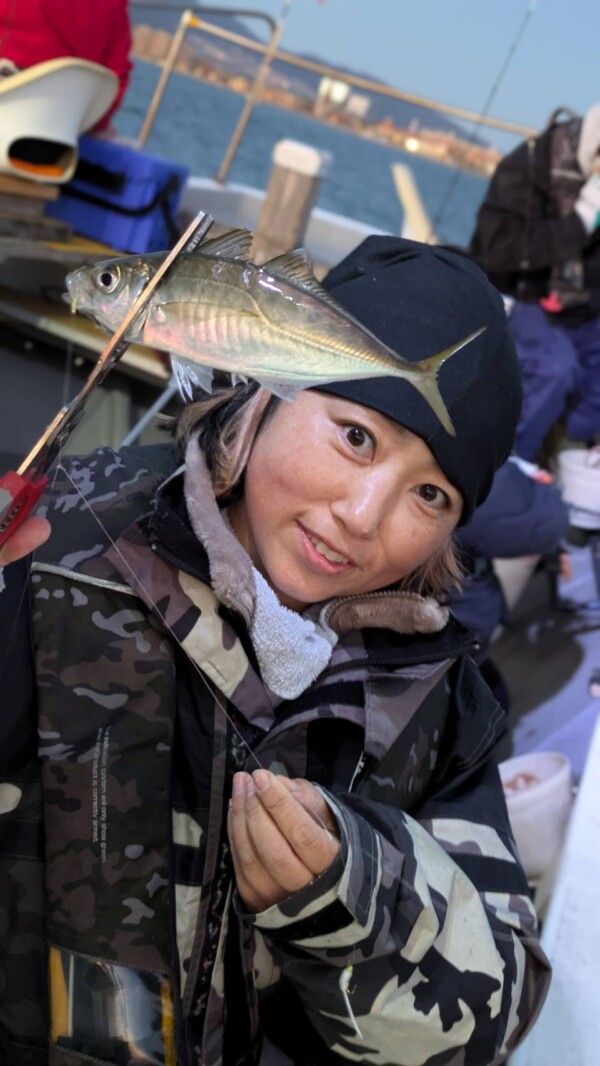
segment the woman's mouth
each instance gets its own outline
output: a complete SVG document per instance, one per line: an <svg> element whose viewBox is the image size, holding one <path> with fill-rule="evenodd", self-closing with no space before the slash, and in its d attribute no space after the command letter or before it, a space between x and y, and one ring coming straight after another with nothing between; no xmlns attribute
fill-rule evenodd
<svg viewBox="0 0 600 1066"><path fill-rule="evenodd" d="M300 526L303 537L307 553L312 564L317 566L328 573L338 573L347 568L353 565L352 560L346 556L336 551L315 535Z"/></svg>

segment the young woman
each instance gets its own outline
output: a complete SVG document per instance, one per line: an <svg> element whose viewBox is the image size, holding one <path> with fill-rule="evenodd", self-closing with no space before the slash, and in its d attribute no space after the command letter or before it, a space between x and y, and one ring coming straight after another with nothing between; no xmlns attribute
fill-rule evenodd
<svg viewBox="0 0 600 1066"><path fill-rule="evenodd" d="M459 255L393 238L370 238L330 273L324 284L353 315L408 360L422 360L483 326L485 331L443 365L438 382L457 435L450 436L409 382L387 378L331 385L282 403L251 383L186 407L179 428L179 461L170 446L99 452L61 472L46 505L53 532L30 571L31 612L17 614L25 564L7 567L3 605L10 651L3 675L2 809L0 906L7 914L1 945L5 982L0 1001L0 1050L14 1066L148 1063L183 1066L249 1063L392 1063L401 1066L485 1066L502 1061L528 1030L545 996L549 967L536 939L535 916L510 830L492 748L504 729L502 713L471 660L473 638L452 619L444 602L459 573L451 534L484 498L511 445L519 407L519 374L501 300L477 268ZM21 535L42 539L42 518Z"/></svg>

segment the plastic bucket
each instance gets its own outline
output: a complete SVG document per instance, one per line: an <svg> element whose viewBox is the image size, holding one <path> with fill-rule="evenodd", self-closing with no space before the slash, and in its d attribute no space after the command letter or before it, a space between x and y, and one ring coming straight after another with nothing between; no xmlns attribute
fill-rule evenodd
<svg viewBox="0 0 600 1066"><path fill-rule="evenodd" d="M564 835L572 804L572 770L568 758L561 753L551 752L535 752L500 762L499 768L512 829L524 870L529 880L536 880L549 870L557 859L562 846Z"/></svg>
<svg viewBox="0 0 600 1066"><path fill-rule="evenodd" d="M569 505L587 511L600 513L600 450L592 449L566 449L558 453L557 460L559 480L565 501Z"/></svg>

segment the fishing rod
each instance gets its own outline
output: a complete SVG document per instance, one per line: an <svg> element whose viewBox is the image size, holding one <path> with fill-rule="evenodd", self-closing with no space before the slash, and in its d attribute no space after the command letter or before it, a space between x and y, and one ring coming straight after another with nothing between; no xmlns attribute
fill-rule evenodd
<svg viewBox="0 0 600 1066"><path fill-rule="evenodd" d="M467 133L467 139L473 138L489 116L489 112L524 35L526 29L532 17L537 6L538 0L529 0L524 16L510 45L499 72L492 85L485 102L475 122ZM425 243L431 243L435 235L437 229L441 223L463 172L457 167L449 182L436 214L431 222L428 236Z"/></svg>

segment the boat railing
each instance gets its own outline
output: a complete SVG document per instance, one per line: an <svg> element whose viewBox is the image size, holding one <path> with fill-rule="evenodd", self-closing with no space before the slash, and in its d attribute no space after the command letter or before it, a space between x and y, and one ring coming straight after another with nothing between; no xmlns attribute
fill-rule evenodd
<svg viewBox="0 0 600 1066"><path fill-rule="evenodd" d="M473 123L476 127L485 126L524 137L535 135L537 131L522 124L479 114L473 111L444 103L398 89L359 75L352 74L320 62L286 52L278 47L283 28L285 9L277 23L263 13L255 10L231 8L201 8L202 15L215 14L230 16L263 18L268 22L271 32L269 42L263 43L209 22L194 9L172 4L143 4L144 8L153 7L181 12L178 26L172 37L170 48L162 64L162 72L148 107L137 142L141 146L145 143L152 128L169 79L175 69L186 35L190 29L197 30L263 56L246 96L246 101L215 178L220 184L225 181L253 109L261 100L269 69L275 60L296 68L338 81L342 81L353 88L408 103L460 120ZM136 7L136 0L132 0L132 6Z"/></svg>

